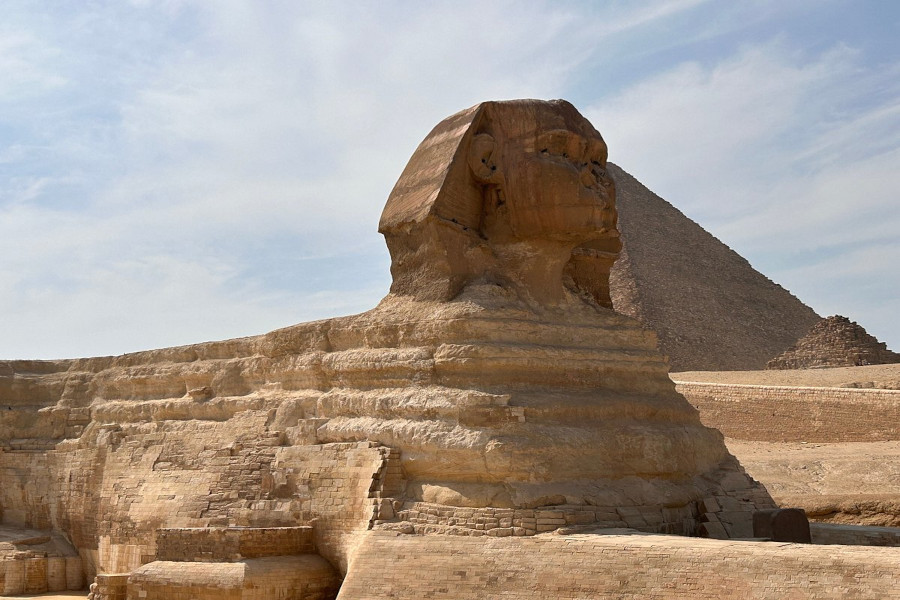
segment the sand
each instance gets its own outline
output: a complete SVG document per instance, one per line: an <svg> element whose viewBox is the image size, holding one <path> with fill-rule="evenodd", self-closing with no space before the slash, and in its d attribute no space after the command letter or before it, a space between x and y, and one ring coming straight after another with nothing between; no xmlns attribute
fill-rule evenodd
<svg viewBox="0 0 900 600"><path fill-rule="evenodd" d="M694 371L671 373L671 378L676 381L763 385L786 386L841 387L892 389L900 389L900 364L853 367L789 370L727 371Z"/></svg>

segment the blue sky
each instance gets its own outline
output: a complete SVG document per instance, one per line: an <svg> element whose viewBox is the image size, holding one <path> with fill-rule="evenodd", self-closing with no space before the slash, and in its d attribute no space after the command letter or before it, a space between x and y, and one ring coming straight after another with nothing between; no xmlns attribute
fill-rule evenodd
<svg viewBox="0 0 900 600"><path fill-rule="evenodd" d="M900 2L850 1L464 2L303 3L299 2L4 2L0 23L0 358L50 358L100 355L256 334L293 323L367 310L387 292L389 259L376 223L389 191L418 142L441 118L485 99L568 98L595 124L610 145L611 158L823 315L845 314L900 351Z"/></svg>

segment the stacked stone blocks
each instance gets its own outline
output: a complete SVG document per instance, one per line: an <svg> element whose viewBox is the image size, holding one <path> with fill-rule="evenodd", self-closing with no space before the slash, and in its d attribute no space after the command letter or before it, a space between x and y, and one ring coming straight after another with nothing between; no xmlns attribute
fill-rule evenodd
<svg viewBox="0 0 900 600"><path fill-rule="evenodd" d="M717 428L727 437L770 442L821 442L888 441L900 439L900 390L776 386L682 382L676 380L676 387L699 412L704 425Z"/></svg>
<svg viewBox="0 0 900 600"><path fill-rule="evenodd" d="M260 600L275 598L287 600L331 600L336 594L341 581L337 573L316 551L312 526L270 528L179 528L158 530L157 538L158 559L133 571L128 577L126 600L203 600L207 599Z"/></svg>

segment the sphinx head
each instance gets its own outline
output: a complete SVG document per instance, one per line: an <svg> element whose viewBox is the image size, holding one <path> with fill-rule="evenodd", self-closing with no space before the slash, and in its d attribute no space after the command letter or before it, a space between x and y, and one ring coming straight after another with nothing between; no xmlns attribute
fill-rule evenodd
<svg viewBox="0 0 900 600"><path fill-rule="evenodd" d="M607 148L601 136L569 102L525 100L483 103L445 119L421 142L389 197L378 229L385 235L392 258L393 292L425 299L450 300L470 282L484 280L516 288L541 302L559 301L566 289L589 294L599 304L609 306L608 271L620 248L616 227L615 188L606 170Z"/></svg>

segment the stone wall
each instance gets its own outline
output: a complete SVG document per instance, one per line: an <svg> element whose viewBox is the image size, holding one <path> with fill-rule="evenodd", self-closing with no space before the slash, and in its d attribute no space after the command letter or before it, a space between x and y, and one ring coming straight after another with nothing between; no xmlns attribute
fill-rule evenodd
<svg viewBox="0 0 900 600"><path fill-rule="evenodd" d="M406 502L396 513L401 522L382 525L380 521L374 521L378 527L419 534L442 533L452 535L478 537L483 536L495 537L528 536L556 530L562 533L573 533L581 530L603 528L625 528L643 532L721 538L752 538L752 513L760 507L775 507L767 495L753 488L746 488L739 479L734 479L738 485L731 489L726 486L723 494L682 505L610 506L557 505L531 509L450 507L419 502Z"/></svg>
<svg viewBox="0 0 900 600"><path fill-rule="evenodd" d="M900 547L900 528L894 527L876 527L821 523L810 523L811 536L813 544L828 545L891 546Z"/></svg>
<svg viewBox="0 0 900 600"><path fill-rule="evenodd" d="M286 600L330 600L335 597L339 580L330 564L317 555L266 557L234 562L210 563L157 561L139 568L129 576L126 600L270 600L274 598Z"/></svg>
<svg viewBox="0 0 900 600"><path fill-rule="evenodd" d="M77 557L43 556L32 556L28 557L12 557L0 561L0 594L5 595L34 594L70 590L79 590L84 588L81 560Z"/></svg>
<svg viewBox="0 0 900 600"><path fill-rule="evenodd" d="M676 382L676 387L699 412L704 425L719 429L728 438L772 442L795 442L799 441L828 443L866 441L887 441L900 439L900 390L888 390L806 387L783 387L755 385Z"/></svg>
<svg viewBox="0 0 900 600"><path fill-rule="evenodd" d="M484 600L510 600L544 598L563 600L615 598L621 600L684 598L724 600L782 600L786 598L814 600L881 600L900 596L900 548L864 548L708 540L662 536L580 535L546 535L518 538L469 538L403 535L372 531L363 543L337 598L341 600L388 598L399 600L477 598Z"/></svg>
<svg viewBox="0 0 900 600"><path fill-rule="evenodd" d="M253 558L314 553L315 547L312 526L296 527L230 528L183 528L161 529L157 532L157 545L156 560L165 561L198 562L210 562L235 560L239 558Z"/></svg>
<svg viewBox="0 0 900 600"><path fill-rule="evenodd" d="M264 427L269 411L247 411L224 422L192 421L97 426L83 438L60 443L51 451L0 451L0 506L4 506L4 522L14 526L61 530L66 534L83 557L88 581L98 573L128 572L154 559L156 552L156 530L163 527L259 526L264 527L296 526L318 518L317 540L321 553L336 564L345 566L345 556L354 543L354 534L367 529L376 515L379 491L391 451L368 441L281 447L285 436L267 434Z"/></svg>
<svg viewBox="0 0 900 600"><path fill-rule="evenodd" d="M268 600L274 598L286 600L333 600L340 585L340 576L330 564L316 553L312 526L272 528L235 527L227 528L180 528L159 530L157 537L157 560L134 570L127 580L127 600L217 600L223 598L247 600Z"/></svg>

